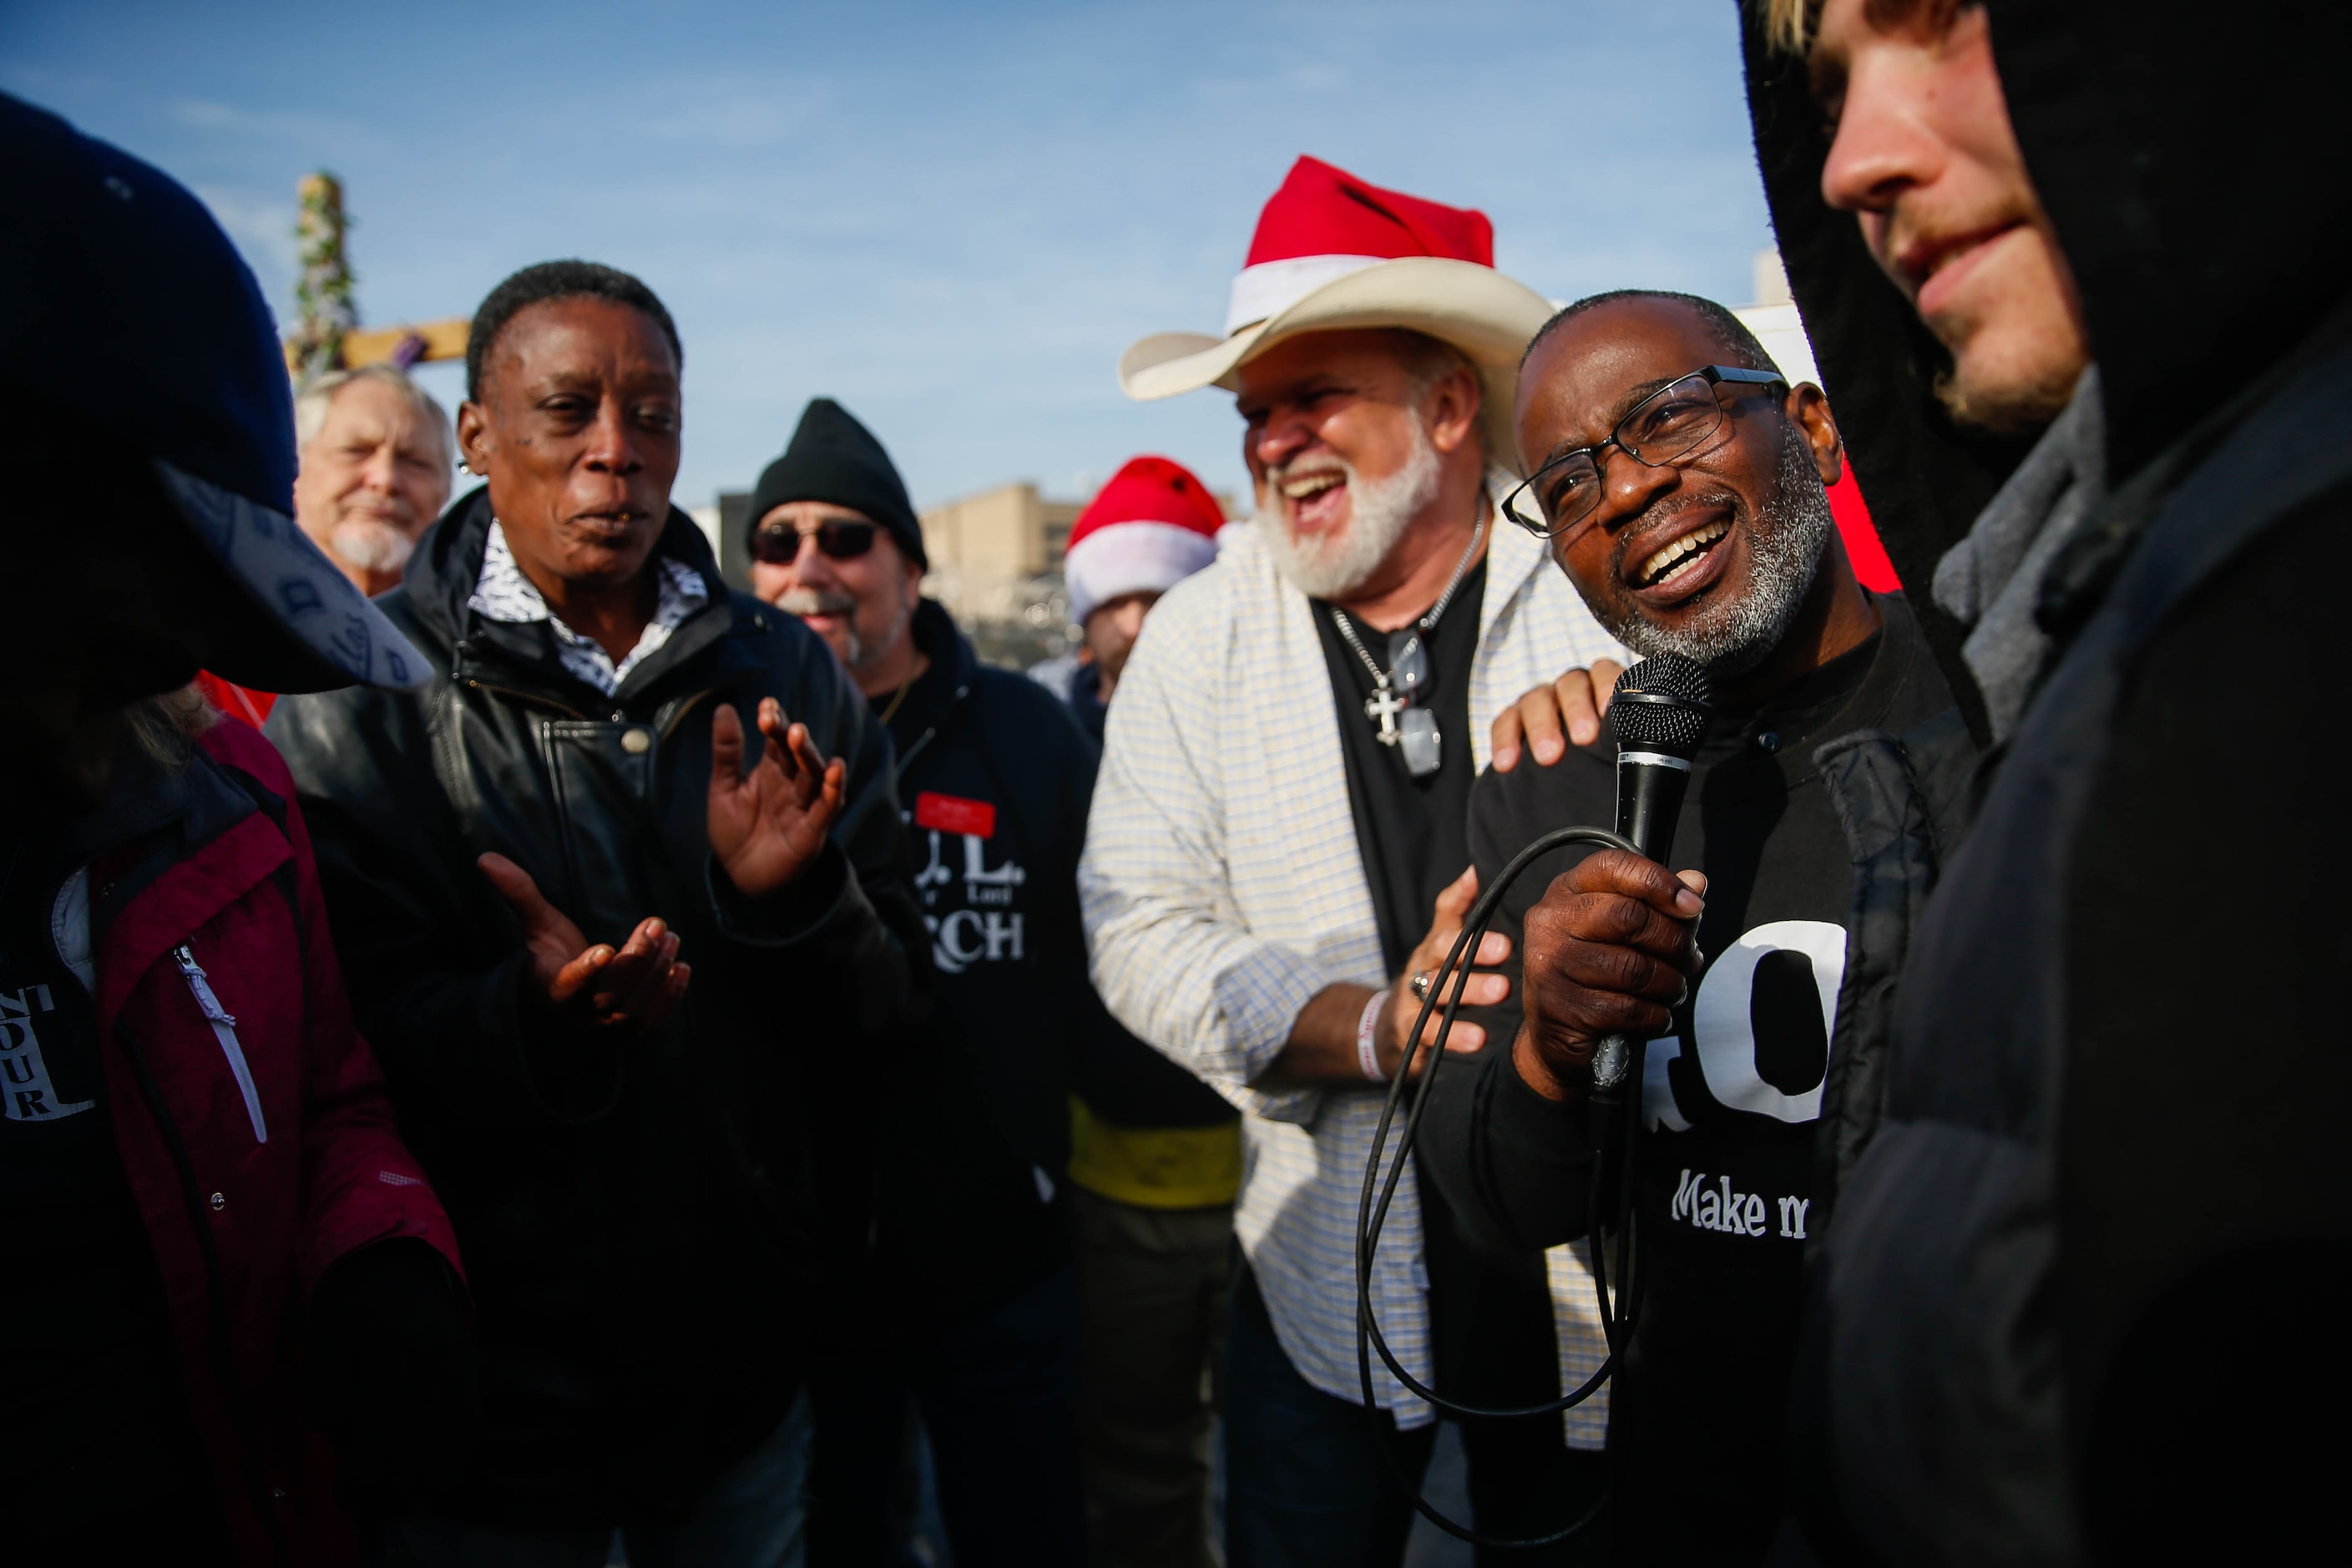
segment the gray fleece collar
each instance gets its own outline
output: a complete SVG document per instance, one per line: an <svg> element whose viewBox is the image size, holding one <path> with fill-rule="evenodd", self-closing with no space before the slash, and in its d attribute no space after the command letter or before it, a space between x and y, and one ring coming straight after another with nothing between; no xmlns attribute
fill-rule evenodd
<svg viewBox="0 0 2352 1568"><path fill-rule="evenodd" d="M2096 366L2084 371L2069 405L1979 514L1969 532L1943 556L1934 574L1933 596L1937 605L1972 629L1961 651L1982 693L1993 739L1998 743L2011 733L2051 649L2051 640L2034 618L2041 585L2053 556L2099 510L2107 492L2105 422Z"/></svg>

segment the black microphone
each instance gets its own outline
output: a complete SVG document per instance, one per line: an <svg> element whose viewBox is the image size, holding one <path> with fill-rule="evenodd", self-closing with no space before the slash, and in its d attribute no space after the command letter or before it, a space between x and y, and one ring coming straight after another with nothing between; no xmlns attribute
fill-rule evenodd
<svg viewBox="0 0 2352 1568"><path fill-rule="evenodd" d="M1704 667L1680 656L1664 653L1625 669L1616 683L1608 720L1618 744L1616 830L1649 858L1663 863L1670 850L1694 757L1712 715L1712 687Z"/></svg>
<svg viewBox="0 0 2352 1568"><path fill-rule="evenodd" d="M1663 864L1669 854L1695 755L1706 733L1712 710L1712 686L1703 666L1676 654L1660 654L1625 669L1617 681L1607 718L1618 743L1616 831L1647 858ZM1605 1107L1619 1102L1635 1068L1634 1041L1614 1033L1599 1043L1591 1063L1594 1098Z"/></svg>

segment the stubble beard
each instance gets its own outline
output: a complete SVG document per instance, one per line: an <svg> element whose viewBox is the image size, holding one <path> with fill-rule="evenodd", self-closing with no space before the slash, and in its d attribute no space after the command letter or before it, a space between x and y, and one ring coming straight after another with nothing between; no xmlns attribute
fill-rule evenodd
<svg viewBox="0 0 2352 1568"><path fill-rule="evenodd" d="M2023 268L2026 275L2011 279L2010 299L1995 314L1979 313L1955 321L1927 321L1930 331L1942 344L1949 360L1933 378L1932 392L1949 417L1963 429L2000 436L2036 435L2065 410L2090 357L2078 307L2064 303L2072 295L2063 258L2045 219L2030 224L2045 253L2011 261L2011 271Z"/></svg>
<svg viewBox="0 0 2352 1568"><path fill-rule="evenodd" d="M1759 513L1745 521L1752 569L1748 593L1693 624L1667 628L1650 620L1640 612L1598 616L1612 636L1641 658L1673 654L1698 662L1721 678L1741 675L1762 662L1783 640L1811 591L1835 523L1810 448L1801 433L1792 427L1784 440L1772 488Z"/></svg>
<svg viewBox="0 0 2352 1568"><path fill-rule="evenodd" d="M1939 372L1933 383L1933 393L1950 418L1962 428L1993 435L2021 436L2037 434L2053 422L2071 402L2084 365L2080 361L2052 364L2037 374L2017 384L1990 387L1971 386L1955 367Z"/></svg>
<svg viewBox="0 0 2352 1568"><path fill-rule="evenodd" d="M1438 500L1443 480L1443 460L1421 421L1412 421L1412 447L1402 466L1383 479L1367 479L1342 458L1337 465L1345 474L1350 506L1347 526L1334 537L1319 536L1302 542L1292 531L1279 487L1285 479L1297 476L1286 468L1269 468L1261 499L1259 532L1282 575L1311 598L1328 601L1349 595L1372 579L1416 519ZM1297 473L1328 471L1333 461L1326 458L1301 468Z"/></svg>
<svg viewBox="0 0 2352 1568"><path fill-rule="evenodd" d="M860 636L856 622L856 599L846 593L827 593L806 587L793 587L778 595L773 602L778 609L800 618L819 614L838 616L845 645L838 652L844 668L855 671L871 661L872 655Z"/></svg>

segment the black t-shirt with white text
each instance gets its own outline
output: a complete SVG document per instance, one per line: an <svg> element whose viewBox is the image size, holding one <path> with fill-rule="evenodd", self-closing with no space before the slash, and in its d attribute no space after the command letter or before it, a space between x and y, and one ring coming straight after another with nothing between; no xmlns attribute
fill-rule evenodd
<svg viewBox="0 0 2352 1568"><path fill-rule="evenodd" d="M1779 692L1758 712L1719 712L1696 757L1668 864L1706 873L1706 906L1696 934L1705 964L1669 1035L1649 1043L1645 1063L1634 1222L1646 1278L1630 1362L1612 1390L1612 1438L1621 1458L1617 1531L1622 1552L1636 1562L1714 1563L1760 1560L1780 1519L1785 1402L1799 1327L1818 1122L1853 901L1852 850L1811 755L1821 742L1862 728L1906 731L1950 705L1906 607L1881 598L1885 632ZM1550 1245L1584 1232L1591 1170L1586 1109L1542 1100L1503 1062L1475 1084L1470 1072L1442 1080L1423 1155L1477 1165L1479 1173L1448 1188L1492 1194L1470 1223L1516 1247ZM1574 824L1614 824L1615 748L1605 741L1552 764L1485 775L1473 795L1468 836L1484 883L1539 833ZM1552 880L1588 852L1570 848L1534 864L1504 898L1494 927L1513 939L1512 1000L1481 1019L1505 1041L1517 1033L1521 921Z"/></svg>

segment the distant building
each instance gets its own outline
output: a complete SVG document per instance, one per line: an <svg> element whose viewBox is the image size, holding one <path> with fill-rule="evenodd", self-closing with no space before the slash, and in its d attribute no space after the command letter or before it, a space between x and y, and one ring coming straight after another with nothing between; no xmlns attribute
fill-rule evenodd
<svg viewBox="0 0 2352 1568"><path fill-rule="evenodd" d="M730 586L747 593L751 591L748 542L751 495L751 491L720 492L714 509L698 509L696 517L708 532L714 532L713 542L723 577ZM716 510L715 522L703 522L703 510Z"/></svg>
<svg viewBox="0 0 2352 1568"><path fill-rule="evenodd" d="M684 509L691 519L705 534L715 555L724 556L720 506L717 501L707 505Z"/></svg>
<svg viewBox="0 0 2352 1568"><path fill-rule="evenodd" d="M1769 247L1755 253L1752 261L1752 303L1733 312L1752 331L1781 371L1796 381L1821 384L1820 375L1777 249Z"/></svg>
<svg viewBox="0 0 2352 1568"><path fill-rule="evenodd" d="M1073 642L1060 565L1071 528L1085 500L1046 499L1033 482L1012 482L924 510L920 516L931 567L925 592L940 602L970 634L984 660L1022 668L1066 651Z"/></svg>
<svg viewBox="0 0 2352 1568"><path fill-rule="evenodd" d="M1082 500L1048 500L1033 482L1013 482L929 508L920 513L931 570L928 591L962 619L998 619L1015 614L1034 597L1030 585L1050 576L1058 584L1061 562L1072 525L1086 502Z"/></svg>

